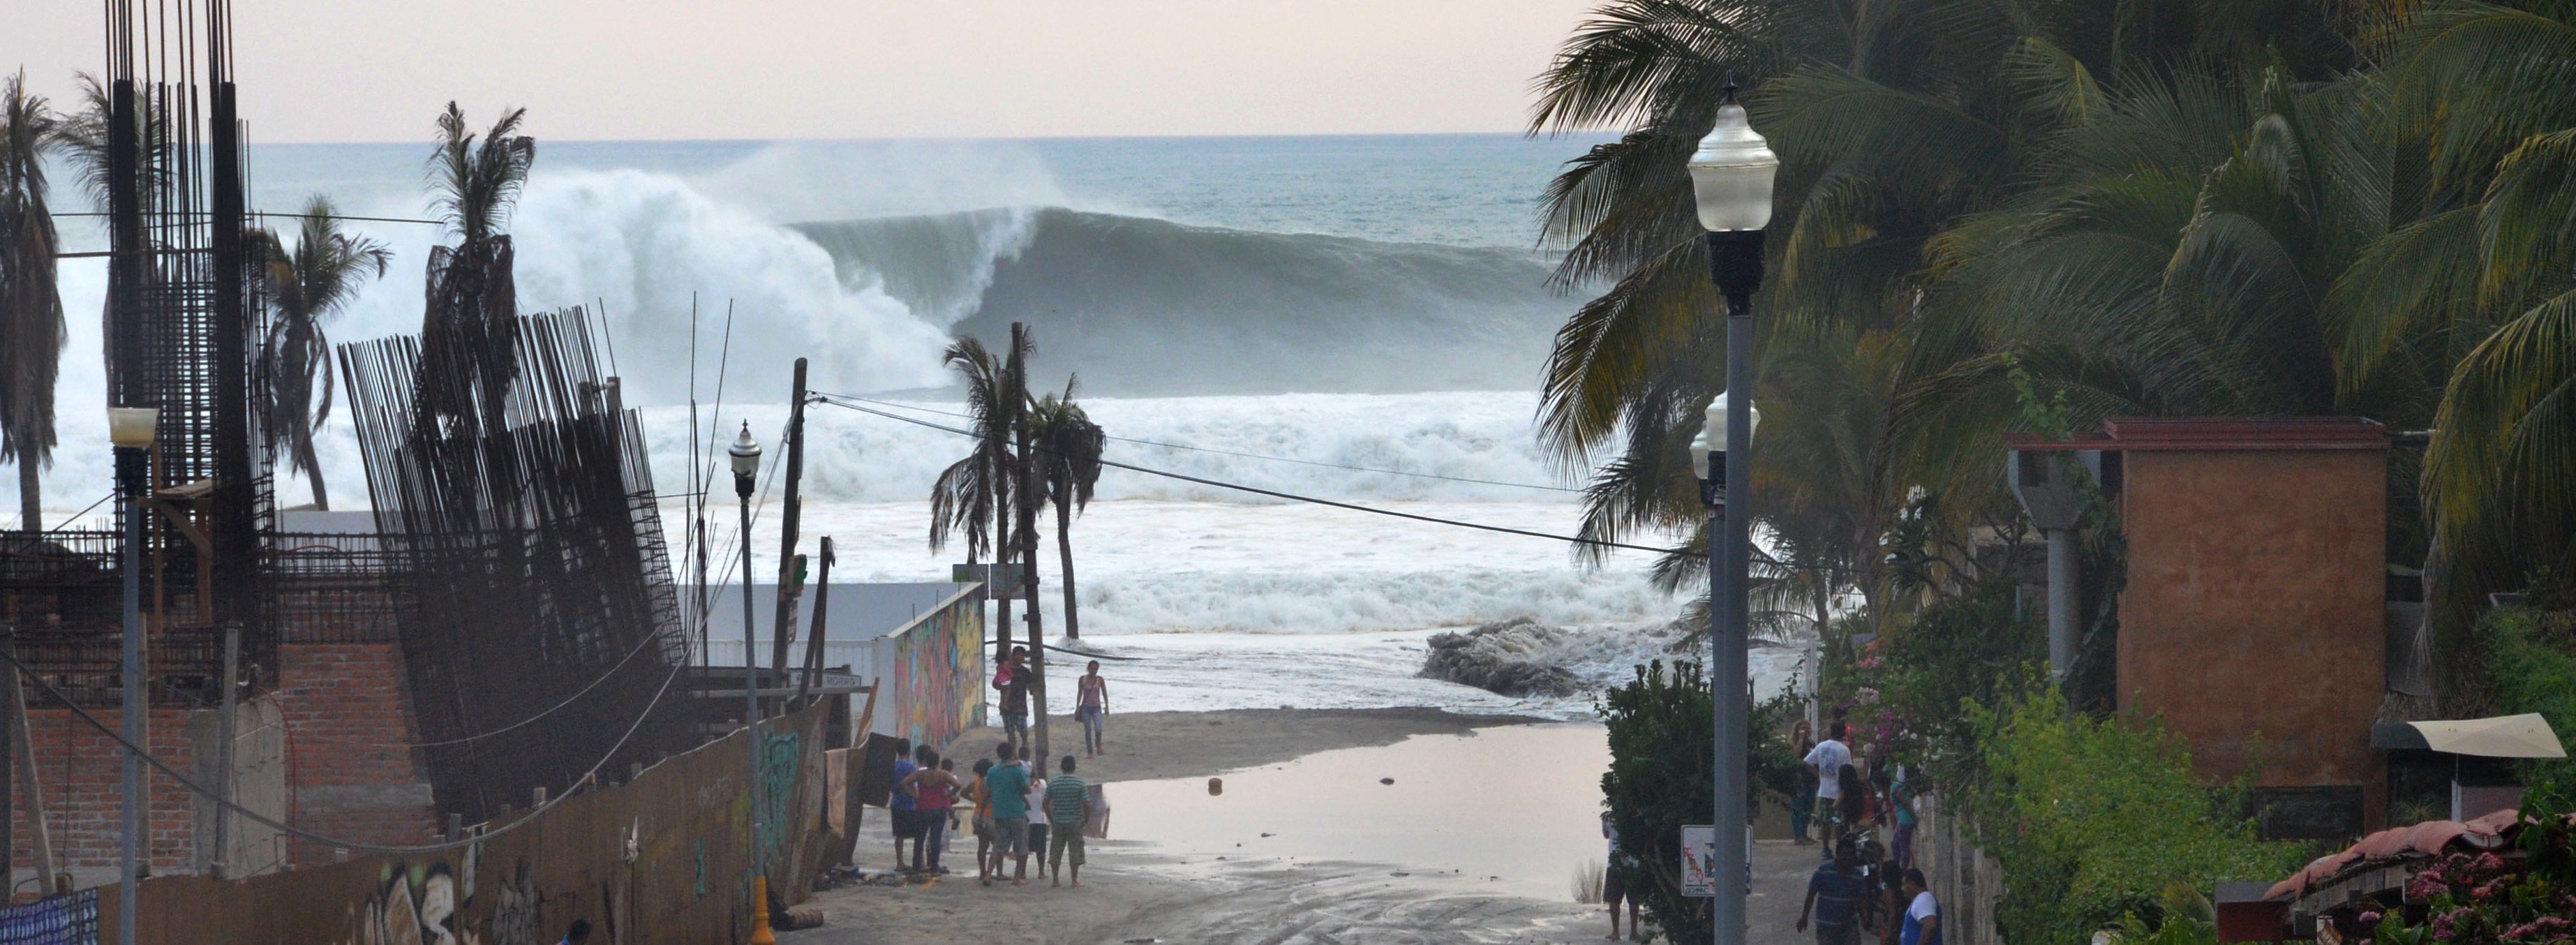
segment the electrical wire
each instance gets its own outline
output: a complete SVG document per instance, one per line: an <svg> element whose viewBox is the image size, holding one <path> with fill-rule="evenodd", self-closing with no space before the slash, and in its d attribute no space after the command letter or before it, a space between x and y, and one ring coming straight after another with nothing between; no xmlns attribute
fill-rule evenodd
<svg viewBox="0 0 2576 945"><path fill-rule="evenodd" d="M1194 476L1110 460L1101 459L1101 465L1187 482L1288 500L1429 523L1599 547L1642 551L1696 558L1707 558L1706 552L1695 552L1534 531L1405 512L1291 493ZM977 435L967 430L853 404L825 401L834 406L969 437Z"/></svg>
<svg viewBox="0 0 2576 945"><path fill-rule="evenodd" d="M1147 446L1344 470L1516 488L1573 493L1582 492L1580 488L1506 481L1360 466L1194 446L1111 435L1103 435L1109 440ZM970 415L931 408L842 394L810 392L817 399L835 398L972 420Z"/></svg>

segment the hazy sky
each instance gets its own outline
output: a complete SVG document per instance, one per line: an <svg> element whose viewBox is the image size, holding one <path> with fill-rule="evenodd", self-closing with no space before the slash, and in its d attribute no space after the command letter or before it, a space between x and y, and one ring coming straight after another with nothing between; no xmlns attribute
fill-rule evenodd
<svg viewBox="0 0 2576 945"><path fill-rule="evenodd" d="M1530 81L1595 0L557 0L446 0L436 3L327 0L236 0L242 108L255 141L406 141L428 136L433 114L453 97L479 125L503 104L530 106L530 132L552 139L987 137L1516 131L1525 119ZM0 38L0 69L23 65L37 90L67 99L74 69L98 70L104 41L97 2L10 0L10 28Z"/></svg>

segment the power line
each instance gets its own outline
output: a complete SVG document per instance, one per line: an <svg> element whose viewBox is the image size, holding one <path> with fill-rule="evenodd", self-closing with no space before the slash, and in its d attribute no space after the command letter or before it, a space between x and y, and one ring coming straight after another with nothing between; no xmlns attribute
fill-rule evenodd
<svg viewBox="0 0 2576 945"><path fill-rule="evenodd" d="M1526 483L1342 464L1139 439L1106 434L1105 439L1147 446L1344 470L1516 488L1574 493L1584 491L1578 488ZM841 394L815 392L813 396L820 399L836 398L972 420L969 415L944 410Z"/></svg>
<svg viewBox="0 0 2576 945"><path fill-rule="evenodd" d="M1102 459L1102 465L1176 480L1277 498L1429 523L1599 547L1706 558L1706 553L1623 543L1582 537L1561 535L1405 512L1278 491ZM848 403L824 401L834 406L969 437L978 435L966 430Z"/></svg>

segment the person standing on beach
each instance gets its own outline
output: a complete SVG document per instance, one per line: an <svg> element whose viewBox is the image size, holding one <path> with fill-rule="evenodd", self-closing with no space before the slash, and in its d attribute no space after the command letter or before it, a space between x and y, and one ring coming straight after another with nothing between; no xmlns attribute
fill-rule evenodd
<svg viewBox="0 0 2576 945"><path fill-rule="evenodd" d="M1026 798L1030 780L1030 771L1018 761L1016 747L1005 741L997 749L998 764L987 774L986 781L994 825L994 875L998 878L1003 857L1014 857L1016 865L1012 882L1015 887L1025 885L1028 850L1029 826Z"/></svg>
<svg viewBox="0 0 2576 945"><path fill-rule="evenodd" d="M959 783L952 773L937 766L937 755L925 745L919 750L924 756L922 763L906 780L903 788L913 795L916 820L922 832L915 839L913 872L932 874L943 872L940 861L949 815Z"/></svg>
<svg viewBox="0 0 2576 945"><path fill-rule="evenodd" d="M896 758L893 765L891 782L893 786L888 801L897 872L904 872L909 869L903 851L905 841L913 836L916 814L913 799L904 789L907 779L919 768L910 756L913 750L908 740L898 738L894 744Z"/></svg>
<svg viewBox="0 0 2576 945"><path fill-rule="evenodd" d="M994 765L993 759L979 759L972 768L973 779L968 788L968 797L972 803L972 825L977 843L976 859L979 869L979 881L988 882L991 874L991 845L993 838L993 827L990 815L989 794L985 778Z"/></svg>
<svg viewBox="0 0 2576 945"><path fill-rule="evenodd" d="M1028 693L1031 674L1025 664L1027 651L1025 647L1014 647L995 677L994 684L1001 692L1000 706L1004 719L1005 737L1025 744L1029 734L1029 706Z"/></svg>
<svg viewBox="0 0 2576 945"><path fill-rule="evenodd" d="M1860 926L1858 911L1864 897L1870 894L1867 881L1861 874L1854 843L1848 836L1836 841L1831 860L1820 866L1810 878L1804 903L1795 927L1798 932L1806 932L1811 913L1816 925L1815 934L1817 945L1857 945Z"/></svg>
<svg viewBox="0 0 2576 945"><path fill-rule="evenodd" d="M1088 664L1086 674L1078 678L1078 697L1076 715L1084 730L1087 756L1097 757L1104 752L1103 724L1106 708L1106 693L1105 680L1100 674L1100 662L1092 659Z"/></svg>
<svg viewBox="0 0 2576 945"><path fill-rule="evenodd" d="M1079 872L1085 861L1084 829L1088 815L1088 784L1075 774L1076 762L1072 755L1061 758L1059 774L1048 781L1045 791L1045 806L1054 826L1046 856L1051 862L1052 884L1080 887ZM1072 870L1068 884L1064 871L1069 849Z"/></svg>
<svg viewBox="0 0 2576 945"><path fill-rule="evenodd" d="M1840 771L1852 762L1851 752L1843 740L1846 736L1846 724L1838 720L1829 724L1829 737L1818 744L1804 756L1804 763L1814 771L1818 779L1815 806L1814 822L1826 843L1831 844L1842 835L1842 824L1839 818L1841 796Z"/></svg>
<svg viewBox="0 0 2576 945"><path fill-rule="evenodd" d="M1044 803L1044 796L1048 783L1047 779L1035 776L1039 770L1036 762L1031 759L1029 747L1023 744L1019 749L1022 765L1034 775L1025 796L1029 826L1029 849L1038 861L1038 872L1041 877L1048 875L1045 853L1050 823L1049 813Z"/></svg>

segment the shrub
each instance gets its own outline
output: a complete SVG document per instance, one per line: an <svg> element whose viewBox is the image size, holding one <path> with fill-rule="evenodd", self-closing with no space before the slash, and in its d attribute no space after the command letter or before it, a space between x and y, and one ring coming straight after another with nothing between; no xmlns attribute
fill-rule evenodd
<svg viewBox="0 0 2576 945"><path fill-rule="evenodd" d="M2488 645L2488 679L2501 714L2539 713L2546 718L2554 732L2576 732L2576 655L2569 652L2576 630L2576 614L2547 612L2528 608L2505 608L2487 612L2477 627ZM2537 784L2548 781L2576 783L2576 765L2564 759L2525 761L2525 783Z"/></svg>
<svg viewBox="0 0 2576 945"><path fill-rule="evenodd" d="M1960 796L1979 828L1979 845L2003 867L2009 887L1995 915L2005 940L2020 943L2076 943L2130 915L2159 923L2165 912L2160 890L2177 880L2202 889L2221 879L2273 879L2296 867L2305 853L2298 845L2257 841L2251 822L2233 816L2241 808L2243 789L2214 792L2195 782L2188 753L2159 723L2128 718L2096 719L2071 714L2054 689L2040 686L2003 701L1997 708L1970 711L1984 776Z"/></svg>
<svg viewBox="0 0 2576 945"><path fill-rule="evenodd" d="M1605 691L1595 707L1607 729L1612 766L1601 782L1622 856L1604 868L1619 871L1627 890L1644 894L1647 907L1674 941L1702 941L1711 937L1704 901L1684 898L1680 888L1680 835L1683 825L1709 823L1714 805L1713 703L1710 685L1697 663L1679 662L1668 667L1659 661L1637 668L1634 681ZM1787 721L1802 705L1787 693L1753 707L1748 805L1758 805L1766 797L1777 799L1796 789L1796 758L1784 735Z"/></svg>

